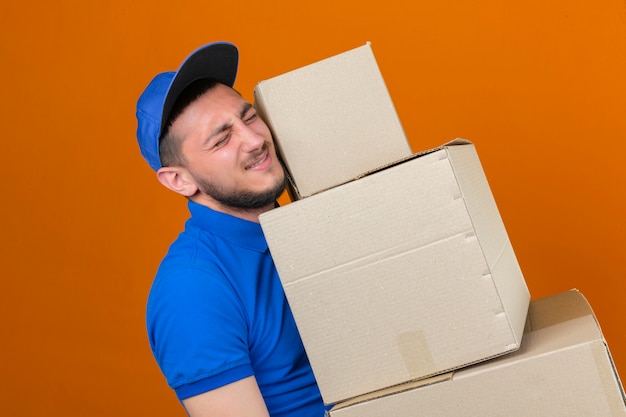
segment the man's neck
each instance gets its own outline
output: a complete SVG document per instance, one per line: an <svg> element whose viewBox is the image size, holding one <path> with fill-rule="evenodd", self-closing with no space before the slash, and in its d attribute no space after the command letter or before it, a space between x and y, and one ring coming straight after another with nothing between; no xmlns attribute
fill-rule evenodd
<svg viewBox="0 0 626 417"><path fill-rule="evenodd" d="M202 195L198 195L190 198L190 200L196 203L210 208L213 210L234 216L252 222L259 223L259 216L264 213L276 207L274 202L273 202L264 207L253 209L242 209L225 205L215 200Z"/></svg>

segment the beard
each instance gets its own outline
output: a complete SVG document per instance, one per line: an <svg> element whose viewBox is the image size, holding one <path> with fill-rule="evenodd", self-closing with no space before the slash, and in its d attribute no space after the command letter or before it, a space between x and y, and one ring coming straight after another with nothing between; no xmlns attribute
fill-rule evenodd
<svg viewBox="0 0 626 417"><path fill-rule="evenodd" d="M277 178L275 184L270 188L264 191L258 192L234 190L228 190L215 184L208 180L201 178L195 178L196 183L200 192L209 196L224 205L237 210L252 210L262 208L274 203L283 192L286 185L286 177L284 174L281 178Z"/></svg>

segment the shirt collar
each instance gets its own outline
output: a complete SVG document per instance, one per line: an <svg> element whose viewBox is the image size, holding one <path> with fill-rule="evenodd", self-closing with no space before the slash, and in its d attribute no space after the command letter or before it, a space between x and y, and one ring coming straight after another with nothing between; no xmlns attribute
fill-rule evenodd
<svg viewBox="0 0 626 417"><path fill-rule="evenodd" d="M242 219L229 214L219 212L200 204L189 201L188 206L191 216L188 222L236 245L260 252L265 252L268 248L262 229L259 223L254 222Z"/></svg>

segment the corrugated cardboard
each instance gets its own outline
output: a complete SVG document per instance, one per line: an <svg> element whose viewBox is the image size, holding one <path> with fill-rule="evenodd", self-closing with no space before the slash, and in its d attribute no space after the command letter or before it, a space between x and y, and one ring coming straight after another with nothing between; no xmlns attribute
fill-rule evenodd
<svg viewBox="0 0 626 417"><path fill-rule="evenodd" d="M473 144L466 141L457 141L371 174L263 214L260 220L325 402L332 403L418 378L425 377L516 350L521 341L529 300L529 293Z"/></svg>
<svg viewBox="0 0 626 417"><path fill-rule="evenodd" d="M590 306L578 291L574 290L533 301L530 306L528 325L520 348L517 352L463 369L437 379L422 381L422 387L409 384L395 388L391 395L375 398L390 392L379 393L336 406L330 413L330 417L446 417L455 416L508 417L609 417L626 416L625 395L608 348Z"/></svg>
<svg viewBox="0 0 626 417"><path fill-rule="evenodd" d="M270 128L291 182L290 194L294 200L308 196L351 180L368 171L410 155L412 152L371 49L368 44L259 83L255 89L255 106Z"/></svg>

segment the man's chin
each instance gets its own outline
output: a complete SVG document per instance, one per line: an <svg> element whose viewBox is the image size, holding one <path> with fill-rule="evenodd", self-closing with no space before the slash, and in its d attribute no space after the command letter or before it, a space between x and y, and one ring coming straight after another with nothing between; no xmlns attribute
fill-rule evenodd
<svg viewBox="0 0 626 417"><path fill-rule="evenodd" d="M239 210L254 210L264 208L268 206L272 206L285 189L285 182L283 178L283 181L263 191L242 191L225 194L213 192L206 190L211 197L215 200L226 206Z"/></svg>

